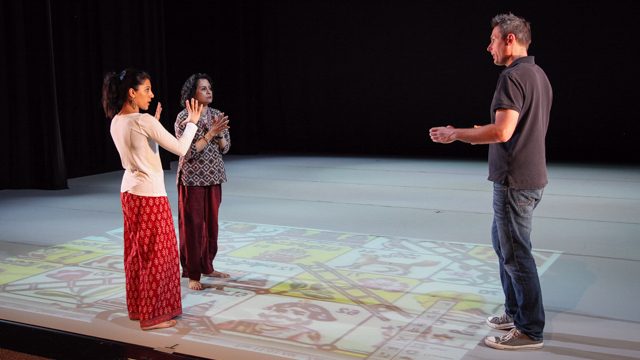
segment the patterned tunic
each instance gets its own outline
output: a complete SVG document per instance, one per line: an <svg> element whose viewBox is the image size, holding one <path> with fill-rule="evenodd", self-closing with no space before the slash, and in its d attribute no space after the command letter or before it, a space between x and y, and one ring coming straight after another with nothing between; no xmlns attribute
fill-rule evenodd
<svg viewBox="0 0 640 360"><path fill-rule="evenodd" d="M207 111L206 117L201 117L197 125L198 129L192 143L189 151L185 155L180 157L177 175L177 184L189 186L208 186L221 184L227 181L224 163L222 159L222 154L226 154L231 146L229 130L224 130L223 135L227 143L222 150L218 145L218 143L214 138L199 154L196 150L196 142L204 137L206 133L211 129L214 115L219 115L221 111L209 107ZM176 122L174 126L177 139L181 137L185 129L185 125L180 124L189 117L186 109L185 109L178 114Z"/></svg>

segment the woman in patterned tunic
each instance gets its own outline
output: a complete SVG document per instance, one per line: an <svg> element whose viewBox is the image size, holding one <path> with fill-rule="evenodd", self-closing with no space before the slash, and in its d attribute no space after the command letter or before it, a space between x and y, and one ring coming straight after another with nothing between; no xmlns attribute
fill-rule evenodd
<svg viewBox="0 0 640 360"><path fill-rule="evenodd" d="M121 185L121 198L124 221L124 252L127 307L130 319L139 320L142 331L174 326L177 321L172 319L182 313L177 244L170 207L164 185L164 175L158 151L158 145L178 155L186 153L195 134L202 106L192 99L187 106L187 115L183 124L185 130L180 141L173 136L158 122L162 108L158 105L155 116L140 113L138 109L147 110L153 97L149 75L143 71L128 69L119 74L111 73L105 75L103 86L103 107L108 118L112 118L110 132L119 154L125 171Z"/></svg>
<svg viewBox="0 0 640 360"><path fill-rule="evenodd" d="M203 105L196 135L188 152L180 157L177 175L177 182L179 201L179 220L180 262L183 268L182 277L187 277L189 288L193 290L202 290L203 286L200 282L201 275L215 277L230 277L226 274L215 270L212 265L218 249L218 212L221 201L221 184L227 181L222 154L226 154L230 147L230 137L227 117L218 110L209 107L212 101L212 80L207 74L194 74L187 79L182 89L181 104L184 108L188 99L194 98ZM181 139L185 131L184 121L188 115L188 110L186 109L178 114L175 126L176 137Z"/></svg>

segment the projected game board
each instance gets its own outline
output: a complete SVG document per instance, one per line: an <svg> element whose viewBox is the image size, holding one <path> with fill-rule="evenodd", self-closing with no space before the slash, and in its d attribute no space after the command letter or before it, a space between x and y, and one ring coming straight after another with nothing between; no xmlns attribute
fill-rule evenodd
<svg viewBox="0 0 640 360"><path fill-rule="evenodd" d="M460 359L469 350L478 345L490 330L484 323L486 316L501 315L503 299L495 255L491 247L471 244L395 238L245 223L220 222L219 251L214 268L232 274L229 279L203 278L204 291L190 291L183 278L182 296L184 312L175 328L153 331L160 336L177 336L182 344L196 342L295 359L426 359L429 355L442 359ZM122 228L98 235L42 249L17 257L0 260L0 308L13 309L90 323L99 320L113 322L129 321L126 317L125 281L122 254ZM557 252L539 250L535 252L539 274L543 273L561 254Z"/></svg>

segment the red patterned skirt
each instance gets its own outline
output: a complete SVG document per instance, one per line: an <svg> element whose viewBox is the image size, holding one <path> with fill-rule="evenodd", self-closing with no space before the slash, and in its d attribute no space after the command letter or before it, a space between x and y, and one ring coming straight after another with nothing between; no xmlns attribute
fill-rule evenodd
<svg viewBox="0 0 640 360"><path fill-rule="evenodd" d="M156 197L138 196L126 192L121 194L121 198L124 220L124 256L126 280L127 307L130 319L140 320L140 327L148 327L172 319L182 313L180 286L180 278L179 259L176 236L169 202L167 197Z"/></svg>

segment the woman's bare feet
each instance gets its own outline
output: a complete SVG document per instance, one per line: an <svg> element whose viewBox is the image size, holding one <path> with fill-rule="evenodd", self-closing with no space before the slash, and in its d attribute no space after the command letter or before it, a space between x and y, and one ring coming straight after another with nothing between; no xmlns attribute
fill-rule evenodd
<svg viewBox="0 0 640 360"><path fill-rule="evenodd" d="M202 284L198 281L189 279L188 284L189 288L193 290L203 290L204 288Z"/></svg>
<svg viewBox="0 0 640 360"><path fill-rule="evenodd" d="M212 273L208 274L203 274L203 276L210 277L228 278L230 277L230 275L225 273L219 272L214 270Z"/></svg>
<svg viewBox="0 0 640 360"><path fill-rule="evenodd" d="M141 327L142 330L151 330L156 329L167 328L175 326L177 324L177 320L169 320L151 326L145 327Z"/></svg>

